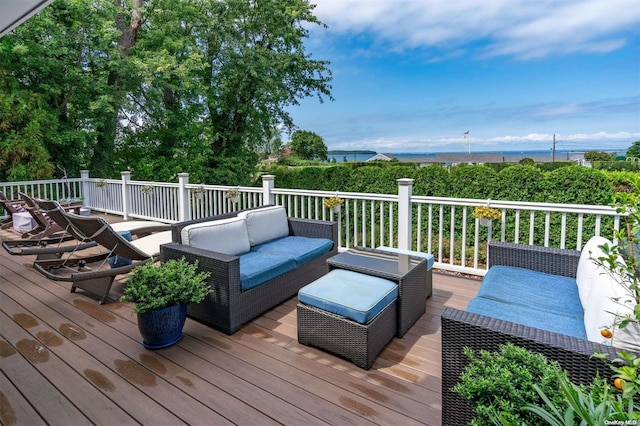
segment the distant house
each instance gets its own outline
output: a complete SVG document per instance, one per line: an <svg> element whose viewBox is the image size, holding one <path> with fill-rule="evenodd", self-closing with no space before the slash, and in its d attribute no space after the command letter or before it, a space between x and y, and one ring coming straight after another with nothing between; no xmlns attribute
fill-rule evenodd
<svg viewBox="0 0 640 426"><path fill-rule="evenodd" d="M390 161L398 159L392 154L386 153L379 153L374 156L366 160L367 162L374 161Z"/></svg>

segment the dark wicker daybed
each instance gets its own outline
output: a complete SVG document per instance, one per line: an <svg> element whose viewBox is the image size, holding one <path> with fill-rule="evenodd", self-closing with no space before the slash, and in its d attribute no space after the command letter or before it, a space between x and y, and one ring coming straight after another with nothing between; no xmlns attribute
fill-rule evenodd
<svg viewBox="0 0 640 426"><path fill-rule="evenodd" d="M180 244L182 228L193 224L236 217L239 212L232 213L179 223L172 225L173 243L163 245L161 249L161 262L184 256L188 262L199 261L199 270L211 272L211 276L208 280L214 292L202 302L188 306L188 315L227 334L233 334L244 324L297 294L298 290L328 272L326 260L337 254L337 222L288 218L289 235L316 238L323 238L333 241L333 249L303 265L248 290L242 290L239 266L241 259L237 256L224 254Z"/></svg>
<svg viewBox="0 0 640 426"><path fill-rule="evenodd" d="M499 345L509 342L542 354L551 360L557 361L567 371L573 383L589 383L597 373L604 377L610 377L614 372L602 361L592 356L596 350L607 355L610 360L616 357L616 350L612 347L569 336L451 308L447 308L441 316L442 333L442 425L459 425L466 424L475 416L465 399L450 390L459 380L460 375L469 362L468 358L463 354L463 348L469 347L476 353L482 349L492 351L497 350ZM520 267L556 275L575 277L580 253L579 251L525 245L492 241L489 245L489 264ZM548 291L552 298L554 289L549 287Z"/></svg>

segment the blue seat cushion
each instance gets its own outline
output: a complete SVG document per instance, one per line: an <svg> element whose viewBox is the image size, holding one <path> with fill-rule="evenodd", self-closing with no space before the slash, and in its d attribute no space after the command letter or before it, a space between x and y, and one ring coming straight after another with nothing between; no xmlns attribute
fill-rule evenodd
<svg viewBox="0 0 640 426"><path fill-rule="evenodd" d="M116 255L108 258L107 260L111 268L115 268L127 266L132 264L132 260ZM117 231L124 239L128 241L132 241L132 236L131 232L127 231Z"/></svg>
<svg viewBox="0 0 640 426"><path fill-rule="evenodd" d="M285 255L294 258L299 267L300 266L329 252L333 247L333 241L323 238L312 238L297 236L286 236L259 245L252 248L251 251L281 255Z"/></svg>
<svg viewBox="0 0 640 426"><path fill-rule="evenodd" d="M584 312L579 296L575 278L553 275L521 268L502 266L492 266L485 276L477 296L510 304L533 307L537 310L575 318L583 322Z"/></svg>
<svg viewBox="0 0 640 426"><path fill-rule="evenodd" d="M287 272L291 271L297 267L296 263L291 256L276 255L267 253L249 252L239 256L241 289L248 290Z"/></svg>
<svg viewBox="0 0 640 426"><path fill-rule="evenodd" d="M398 294L397 284L389 280L346 270L335 269L299 290L298 297L300 302L344 317L362 324L366 324L373 320L379 313L397 298Z"/></svg>
<svg viewBox="0 0 640 426"><path fill-rule="evenodd" d="M532 327L582 339L587 339L585 327L583 319L579 319L554 313L543 311L518 304L512 304L482 297L475 297L469 304L466 311L473 313Z"/></svg>

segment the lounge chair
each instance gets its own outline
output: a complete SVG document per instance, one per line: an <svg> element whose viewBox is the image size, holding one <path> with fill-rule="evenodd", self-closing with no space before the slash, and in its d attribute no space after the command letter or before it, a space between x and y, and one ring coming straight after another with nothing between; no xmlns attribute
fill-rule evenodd
<svg viewBox="0 0 640 426"><path fill-rule="evenodd" d="M74 252L96 246L96 241L89 241L83 242L84 236L76 233L74 228L70 225L65 215L65 210L57 201L45 200L34 198L34 202L40 211L56 223L58 227L64 228L65 237L51 237L39 239L30 239L8 240L3 241L2 245L10 255L36 255L36 260L51 259L60 259L65 252ZM171 224L153 221L125 221L111 224L111 228L117 232L128 232L134 237L142 237L157 232L171 230ZM69 236L75 238L75 243L65 243L69 239L65 236Z"/></svg>
<svg viewBox="0 0 640 426"><path fill-rule="evenodd" d="M104 250L96 254L89 254L73 252L65 254L61 259L51 259L35 260L33 268L51 280L72 282L71 293L79 288L100 296L100 304L106 303L110 289L116 276L130 272L136 266L155 260L160 252L160 245L171 242L171 231L158 232L129 242L125 237L116 231L103 219L97 216L85 217L64 211L64 215L72 228L74 233L81 237L82 242L94 241ZM108 259L116 256L126 262L115 262L112 267Z"/></svg>
<svg viewBox="0 0 640 426"><path fill-rule="evenodd" d="M13 227L13 214L23 212L25 211L24 204L24 200L9 200L1 190L0 193L0 205L5 211L8 215L8 217L4 219L0 220L0 229L7 229Z"/></svg>
<svg viewBox="0 0 640 426"><path fill-rule="evenodd" d="M36 227L29 231L22 234L22 238L27 239L35 239L39 240L50 237L71 239L73 237L66 233L64 226L60 226L45 214L36 203L35 199L25 193L19 192L20 197L25 201L26 211L28 211L36 222Z"/></svg>

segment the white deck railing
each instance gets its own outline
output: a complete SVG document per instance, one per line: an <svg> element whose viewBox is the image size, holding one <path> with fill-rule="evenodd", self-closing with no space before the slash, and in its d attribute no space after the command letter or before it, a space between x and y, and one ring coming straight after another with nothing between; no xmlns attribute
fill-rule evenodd
<svg viewBox="0 0 640 426"><path fill-rule="evenodd" d="M177 183L132 181L129 172L122 172L122 180L90 178L87 171L83 171L80 178L26 182L0 183L0 188L8 198L17 199L19 192L25 192L40 198L59 199L82 199L85 207L92 210L132 218L175 222L211 216L267 204L283 205L291 217L336 221L339 226L339 245L341 249L357 246L373 247L390 246L432 253L435 257L437 268L464 273L483 275L486 271L485 265L487 241L491 238L511 242L568 248L579 250L591 236L602 235L611 238L620 225L620 215L610 206L572 205L412 196L412 179L400 179L398 194L382 194L318 191L276 188L273 176L263 176L263 187L240 187L189 184L188 174L180 174ZM472 217L473 207L488 205L501 211L503 216L486 227ZM341 212L335 213L322 205L324 199L335 195L345 200ZM238 200L230 200L225 195L232 188L241 192Z"/></svg>

